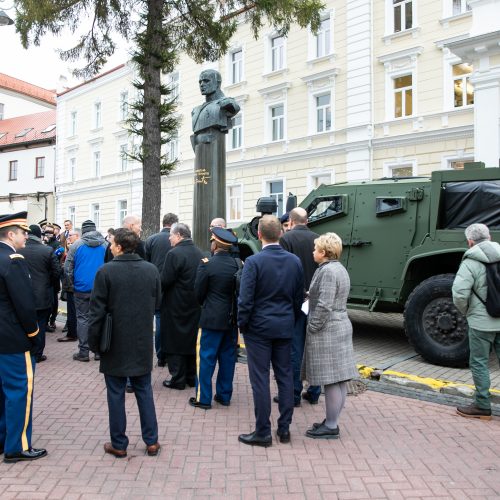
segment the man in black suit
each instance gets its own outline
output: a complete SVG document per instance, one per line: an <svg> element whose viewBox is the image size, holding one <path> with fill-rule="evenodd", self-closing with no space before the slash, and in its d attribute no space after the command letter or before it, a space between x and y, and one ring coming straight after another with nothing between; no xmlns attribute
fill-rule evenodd
<svg viewBox="0 0 500 500"><path fill-rule="evenodd" d="M146 260L154 264L161 275L165 261L166 255L172 247L169 239L171 226L178 221L178 216L172 213L168 213L164 215L162 223L163 229L158 233L152 235L145 241L145 248ZM158 361L158 366L162 367L166 366L166 356L161 346L161 340L160 311L155 312L155 350Z"/></svg>
<svg viewBox="0 0 500 500"><path fill-rule="evenodd" d="M300 260L302 264L304 272L304 282L305 292L309 289L312 278L317 267L313 257L314 245L314 240L320 236L310 230L307 226L308 219L306 210L298 206L289 213L289 224L290 228L280 239L280 245L287 251L297 256ZM292 355L294 386L294 406L298 408L301 404L301 396L303 385L300 375L302 361L304 350L307 321L306 315L301 311L298 316L293 330L292 351ZM317 386L309 386L306 392L302 393L302 398L312 404L317 404L321 391L321 387ZM278 402L279 398L275 396L274 401Z"/></svg>
<svg viewBox="0 0 500 500"><path fill-rule="evenodd" d="M277 436L281 443L288 443L290 439L289 427L293 413L293 377L291 357L292 331L302 306L304 285L303 270L299 258L285 251L278 243L281 231L280 219L270 215L265 215L259 220L258 235L262 243L262 252L247 258L243 269L238 302L238 325L244 336L247 352L249 375L253 392L256 420L255 432L239 435L239 441L246 444L268 447L272 444L270 419L271 401L269 382L271 362L278 386L280 416L278 420Z"/></svg>

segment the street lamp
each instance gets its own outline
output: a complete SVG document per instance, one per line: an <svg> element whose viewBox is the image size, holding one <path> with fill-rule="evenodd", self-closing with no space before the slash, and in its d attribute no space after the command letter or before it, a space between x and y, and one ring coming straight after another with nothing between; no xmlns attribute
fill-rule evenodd
<svg viewBox="0 0 500 500"><path fill-rule="evenodd" d="M15 22L2 10L0 10L0 26L12 25Z"/></svg>

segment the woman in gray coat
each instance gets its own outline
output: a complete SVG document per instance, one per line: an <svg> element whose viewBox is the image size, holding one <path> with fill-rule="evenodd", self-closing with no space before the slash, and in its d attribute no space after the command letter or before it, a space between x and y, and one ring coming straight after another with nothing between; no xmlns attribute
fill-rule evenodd
<svg viewBox="0 0 500 500"><path fill-rule="evenodd" d="M347 271L339 261L342 250L342 242L339 236L334 233L326 233L315 240L314 259L319 266L312 279L309 291L309 311L302 371L302 378L312 385L324 385L325 393L326 419L321 423L316 423L306 432L306 436L313 438L334 439L339 437L338 419L345 402L347 391L347 381L358 375L355 364L352 341L352 326L347 314L346 305L350 287L350 281Z"/></svg>

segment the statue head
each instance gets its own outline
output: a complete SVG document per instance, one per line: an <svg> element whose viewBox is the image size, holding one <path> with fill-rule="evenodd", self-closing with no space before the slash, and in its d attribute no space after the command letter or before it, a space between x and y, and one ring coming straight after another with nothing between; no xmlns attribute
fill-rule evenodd
<svg viewBox="0 0 500 500"><path fill-rule="evenodd" d="M220 91L221 82L222 80L221 75L218 71L211 69L201 71L199 79L199 85L202 96L203 95L209 96L219 91Z"/></svg>

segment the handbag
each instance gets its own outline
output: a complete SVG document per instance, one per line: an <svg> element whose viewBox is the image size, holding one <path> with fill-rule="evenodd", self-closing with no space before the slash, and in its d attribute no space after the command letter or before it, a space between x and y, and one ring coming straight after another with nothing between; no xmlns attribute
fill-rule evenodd
<svg viewBox="0 0 500 500"><path fill-rule="evenodd" d="M112 317L111 313L107 313L102 326L101 331L99 353L105 353L109 351L111 343L112 331Z"/></svg>

